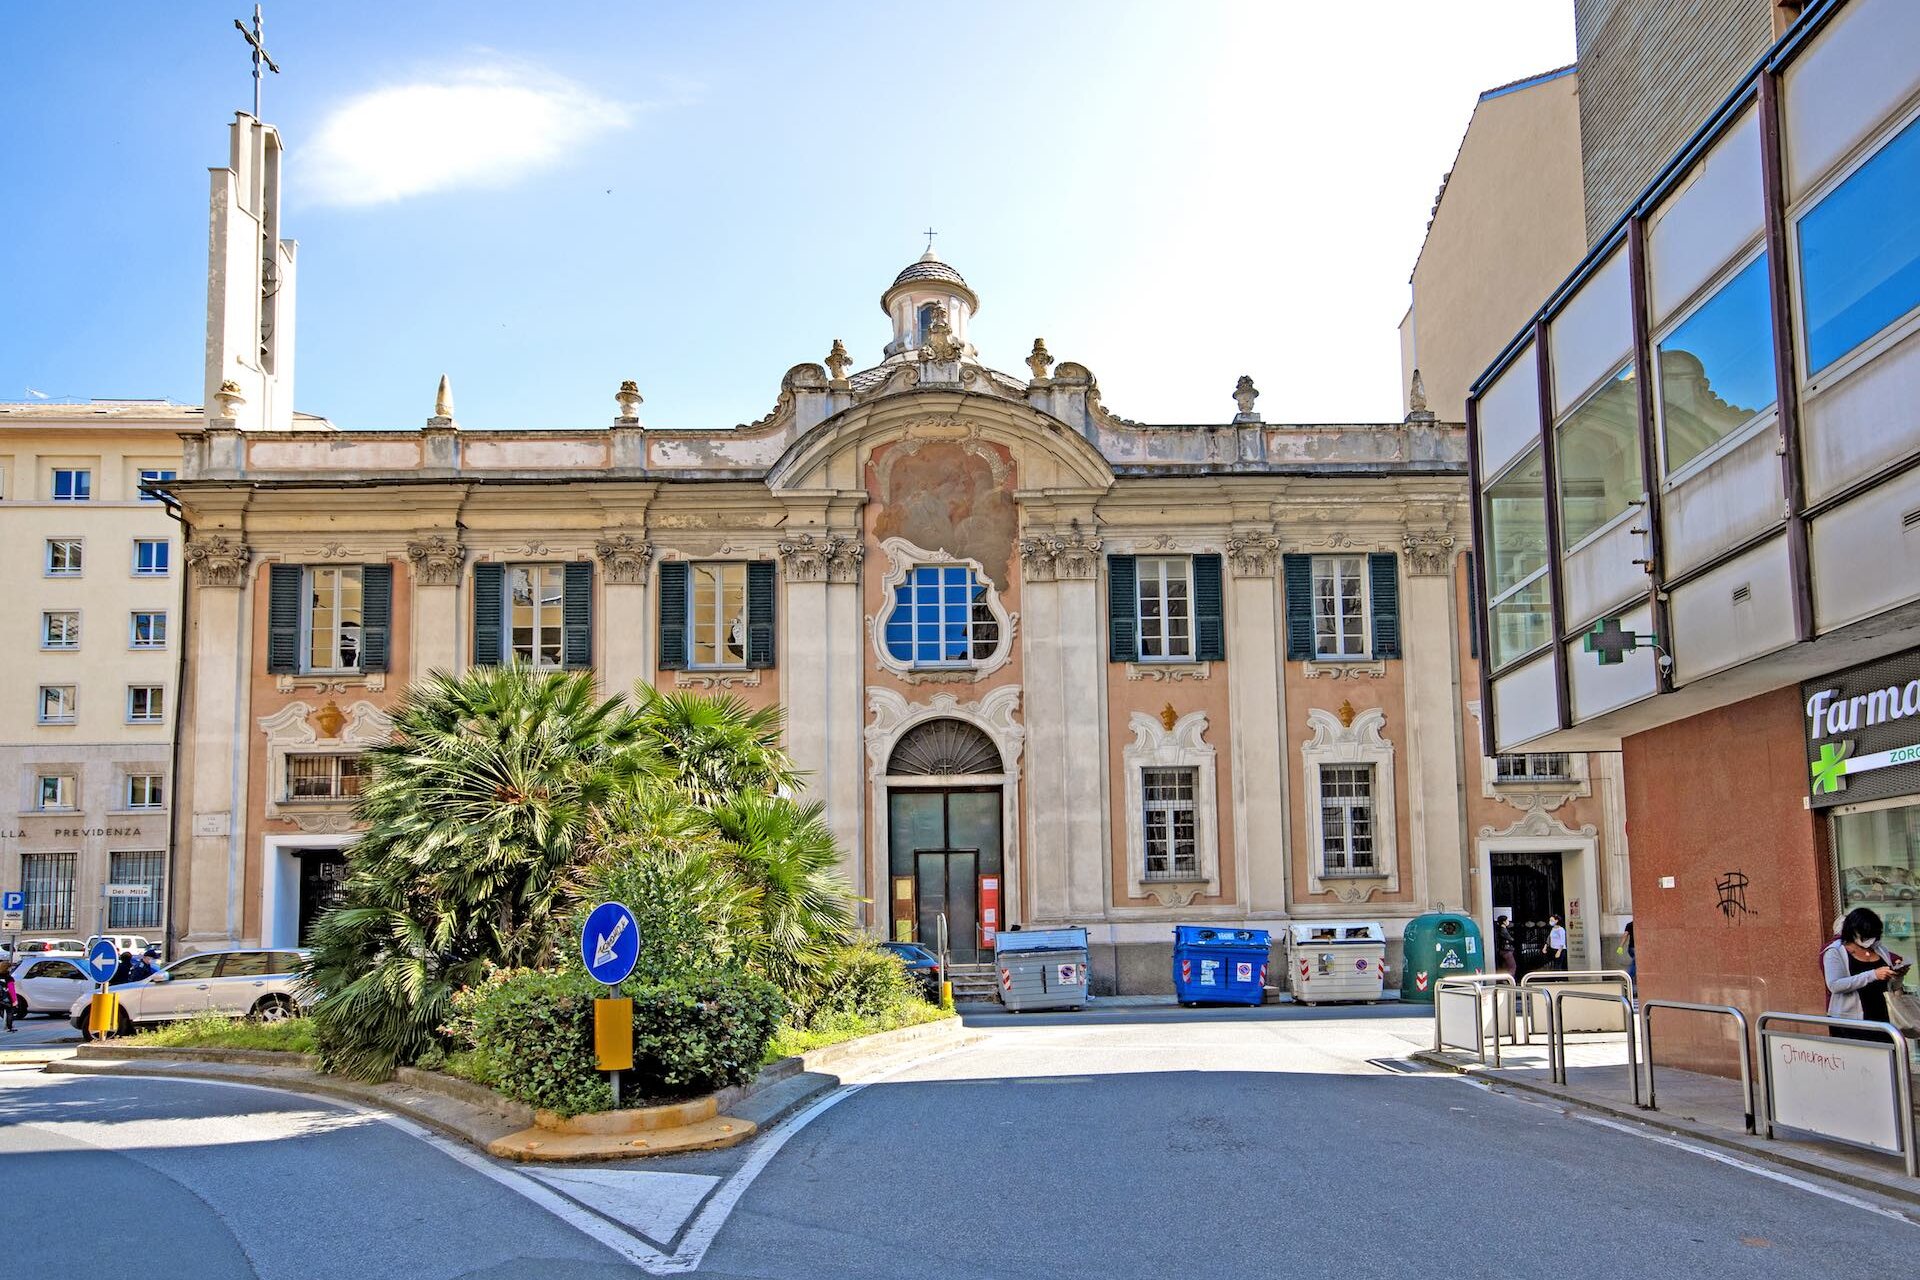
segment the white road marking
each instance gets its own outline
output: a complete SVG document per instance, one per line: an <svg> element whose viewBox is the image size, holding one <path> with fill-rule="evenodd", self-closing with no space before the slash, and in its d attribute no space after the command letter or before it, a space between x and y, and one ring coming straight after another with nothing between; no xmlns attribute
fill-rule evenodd
<svg viewBox="0 0 1920 1280"><path fill-rule="evenodd" d="M525 1172L616 1221L630 1227L661 1247L668 1247L720 1180L718 1176L653 1170L566 1168L531 1168Z"/></svg>

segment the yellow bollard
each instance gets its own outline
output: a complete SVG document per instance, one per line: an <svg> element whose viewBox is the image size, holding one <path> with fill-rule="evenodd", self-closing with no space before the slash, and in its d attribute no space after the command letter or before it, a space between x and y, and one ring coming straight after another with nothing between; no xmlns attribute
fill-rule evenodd
<svg viewBox="0 0 1920 1280"><path fill-rule="evenodd" d="M940 1007L945 1010L950 1010L954 1009L953 988L951 982L943 979L940 990Z"/></svg>
<svg viewBox="0 0 1920 1280"><path fill-rule="evenodd" d="M89 1008L88 1027L90 1035L103 1037L117 1032L119 1020L118 997L111 991L92 995Z"/></svg>
<svg viewBox="0 0 1920 1280"><path fill-rule="evenodd" d="M613 1073L611 1084L616 1110L620 1104L620 1073L633 1068L632 1000L628 998L595 998L594 1039L597 1069Z"/></svg>

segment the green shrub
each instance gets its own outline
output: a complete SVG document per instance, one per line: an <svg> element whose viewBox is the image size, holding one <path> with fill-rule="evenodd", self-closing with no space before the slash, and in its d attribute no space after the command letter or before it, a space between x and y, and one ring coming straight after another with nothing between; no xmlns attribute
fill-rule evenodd
<svg viewBox="0 0 1920 1280"><path fill-rule="evenodd" d="M593 1042L593 1000L605 991L581 972L502 971L454 998L454 1013L444 1028L467 1079L484 1079L508 1097L565 1115L608 1109L613 1103L608 1079L596 1069ZM684 1098L747 1081L758 1071L786 1005L773 984L751 975L733 972L621 989L634 1000L634 1070L623 1076L623 1099L634 1105Z"/></svg>
<svg viewBox="0 0 1920 1280"><path fill-rule="evenodd" d="M873 1019L901 1002L920 999L920 987L895 954L867 941L836 948L828 953L797 1000L796 1024L808 1027L823 1019L844 1016Z"/></svg>

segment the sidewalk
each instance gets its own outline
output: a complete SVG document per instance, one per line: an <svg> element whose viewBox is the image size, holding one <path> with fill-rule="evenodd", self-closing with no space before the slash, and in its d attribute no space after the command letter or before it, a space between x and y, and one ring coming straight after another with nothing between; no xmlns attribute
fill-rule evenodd
<svg viewBox="0 0 1920 1280"><path fill-rule="evenodd" d="M1501 1067L1484 1066L1472 1052L1454 1049L1418 1051L1408 1056L1417 1062L1631 1123L1641 1124L1775 1166L1840 1182L1920 1207L1920 1179L1908 1178L1901 1158L1781 1130L1773 1140L1745 1132L1743 1092L1738 1080L1661 1066L1653 1074L1658 1111L1635 1106L1623 1038L1575 1035L1566 1047L1568 1085L1552 1084L1544 1036L1529 1045L1500 1045ZM1764 1133L1764 1115L1755 1115L1756 1129ZM1647 1064L1641 1063L1643 1090Z"/></svg>

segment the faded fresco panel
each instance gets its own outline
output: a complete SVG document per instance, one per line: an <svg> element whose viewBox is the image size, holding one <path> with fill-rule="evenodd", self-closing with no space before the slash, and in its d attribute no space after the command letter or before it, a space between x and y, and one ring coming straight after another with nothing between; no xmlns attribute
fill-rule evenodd
<svg viewBox="0 0 1920 1280"><path fill-rule="evenodd" d="M1013 495L1013 466L1005 449L972 441L905 440L876 451L873 461L871 487L880 507L874 530L876 539L900 537L928 551L943 550L958 557L978 560L999 590L1007 589L1017 533L1017 513Z"/></svg>

